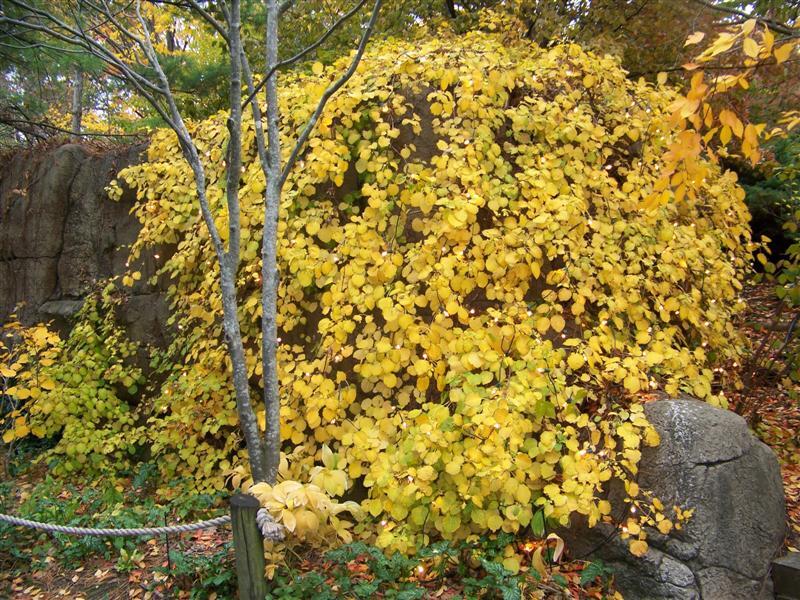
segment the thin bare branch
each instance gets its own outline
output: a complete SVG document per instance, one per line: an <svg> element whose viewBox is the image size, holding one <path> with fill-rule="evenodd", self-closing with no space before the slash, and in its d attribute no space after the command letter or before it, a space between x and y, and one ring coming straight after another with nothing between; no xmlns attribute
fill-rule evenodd
<svg viewBox="0 0 800 600"><path fill-rule="evenodd" d="M240 252L240 236L239 225L240 221L239 186L242 165L241 154L242 89L241 72L241 50L239 1L234 1L228 16L229 25L228 34L228 39L230 62L230 76L229 93L230 113L227 123L229 134L227 153L228 159L226 178L226 195L228 210L229 236L227 261L235 274L238 269Z"/></svg>
<svg viewBox="0 0 800 600"><path fill-rule="evenodd" d="M140 88L146 88L158 94L162 94L163 90L146 78L133 70L123 61L118 58L101 43L90 36L83 36L79 30L58 19L53 15L19 0L6 0L12 4L29 12L39 18L39 22L33 23L0 15L0 24L5 23L16 25L24 29L39 32L69 44L80 47L123 72ZM49 21L54 26L47 26L42 21Z"/></svg>
<svg viewBox="0 0 800 600"><path fill-rule="evenodd" d="M5 117L0 114L0 123L15 124L24 124L52 131L58 133L70 134L74 132L67 129L56 126L46 122L31 121L24 119L16 119ZM96 132L90 132L82 131L79 137L92 137L115 138L142 138L144 134L120 134Z"/></svg>
<svg viewBox="0 0 800 600"><path fill-rule="evenodd" d="M767 24L774 31L787 35L797 35L797 30L786 24L769 18L763 17L753 14L749 14L738 9L719 4L706 0L692 0L697 4L701 5L709 9L734 15L749 19L755 19L760 22Z"/></svg>
<svg viewBox="0 0 800 600"><path fill-rule="evenodd" d="M370 19L362 35L358 48L354 57L345 73L325 90L315 110L298 139L288 160L283 169L280 181L279 190L282 188L316 124L328 101L354 74L361 60L378 17L383 0L376 0L373 9Z"/></svg>
<svg viewBox="0 0 800 600"><path fill-rule="evenodd" d="M188 5L208 23L222 37L226 44L229 44L229 37L224 25L217 20L196 1L194 0L187 0Z"/></svg>
<svg viewBox="0 0 800 600"><path fill-rule="evenodd" d="M319 38L313 43L293 56L283 61L277 63L268 71L263 79L253 90L249 90L249 95L244 103L245 105L251 103L257 94L264 86L269 78L278 70L297 62L318 48L344 23L353 16L359 12L362 7L366 4L367 0L360 0L352 9L344 14Z"/></svg>

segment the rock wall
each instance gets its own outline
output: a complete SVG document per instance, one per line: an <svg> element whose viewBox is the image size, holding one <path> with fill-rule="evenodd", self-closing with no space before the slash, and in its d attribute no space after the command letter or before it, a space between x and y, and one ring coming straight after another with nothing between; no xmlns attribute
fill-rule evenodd
<svg viewBox="0 0 800 600"><path fill-rule="evenodd" d="M66 144L53 149L21 151L6 158L0 166L0 324L15 312L24 323L52 320L60 328L68 327L70 319L81 306L83 298L102 280L125 272L129 246L136 238L140 228L138 221L130 213L136 196L127 190L119 202L111 201L104 190L120 170L138 160L144 149L143 145L129 146L99 152L79 144ZM167 305L161 290L144 283L157 267L154 256L142 258L143 281L133 289L129 301L117 314L135 340L161 345L164 340Z"/></svg>

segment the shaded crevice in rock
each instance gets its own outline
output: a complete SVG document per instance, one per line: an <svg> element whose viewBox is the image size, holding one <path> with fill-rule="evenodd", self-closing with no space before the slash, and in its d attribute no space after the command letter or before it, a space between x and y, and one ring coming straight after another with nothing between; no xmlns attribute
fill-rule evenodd
<svg viewBox="0 0 800 600"><path fill-rule="evenodd" d="M721 459L716 461L700 462L694 463L695 466L700 467L711 468L733 462L738 460L745 456L745 453L742 453L730 458Z"/></svg>
<svg viewBox="0 0 800 600"><path fill-rule="evenodd" d="M63 254L65 243L64 244L65 237L68 233L68 228L69 218L72 196L72 191L74 183L78 176L85 161L80 161L66 186L64 194L68 200L67 217L63 221L61 231L59 249L57 255L60 259ZM59 269L57 267L55 274L55 291L53 295L60 296L62 291Z"/></svg>

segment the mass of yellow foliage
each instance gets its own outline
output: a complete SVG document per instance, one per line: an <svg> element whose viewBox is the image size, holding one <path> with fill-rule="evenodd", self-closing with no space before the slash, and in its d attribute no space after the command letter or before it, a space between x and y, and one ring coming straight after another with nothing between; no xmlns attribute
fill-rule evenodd
<svg viewBox="0 0 800 600"><path fill-rule="evenodd" d="M530 525L538 513L564 523L576 512L596 523L610 512L603 485L613 477L622 478L632 501L640 494L633 481L643 446L659 442L637 399L646 391L684 392L725 406L716 366L738 355L740 342L730 320L740 308L739 283L751 251L747 212L735 176L707 163L696 196L647 206L668 149L675 149L676 133L668 118L677 94L665 85L630 81L614 59L586 53L574 44L545 49L479 31L459 37L444 31L436 39L375 43L346 89L329 102L301 160L288 179L280 211L279 366L285 458L281 473L288 480L312 482L315 489L260 490L277 506L292 492L325 504L357 485L368 520L354 529L383 546L407 550L433 536L460 538L489 531L515 532ZM170 276L176 339L154 363L159 374L113 439L132 448L147 447L158 460L164 480L189 475L197 487L223 487L225 474L247 479L220 321L222 311L213 250L199 212L191 172L171 131L153 136L146 161L119 174L138 194L136 213L143 225L132 259L156 243L176 248L162 271ZM245 123L246 158L241 181L242 222L241 319L253 390L260 389L260 244L264 183L250 124ZM347 59L282 77L281 114L286 136L307 120L321 93ZM225 114L192 125L209 176L209 195L222 232L227 232L224 195ZM66 432L56 452L92 465L99 445L76 447L75 436ZM54 412L34 408L28 418L52 431ZM67 381L35 400L58 405ZM320 519L304 514L301 528Z"/></svg>

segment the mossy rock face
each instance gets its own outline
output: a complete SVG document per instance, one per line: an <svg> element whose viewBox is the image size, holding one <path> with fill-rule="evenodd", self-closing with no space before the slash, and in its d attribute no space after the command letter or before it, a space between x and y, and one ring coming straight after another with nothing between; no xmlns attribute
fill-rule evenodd
<svg viewBox="0 0 800 600"><path fill-rule="evenodd" d="M282 433L288 458L282 476L307 481L326 443L336 458L324 470L343 470L370 490L362 505L375 519L388 521L377 542L402 549L430 534L452 537L527 527L536 512L564 521L576 511L596 521L609 511L598 494L612 474L627 478L635 471L642 445L658 440L635 398L649 388L687 391L718 404L725 399L712 393L714 365L737 354L737 338L731 323L749 250L746 210L734 176L710 166L697 198L644 207L660 176L662 155L674 141L667 108L676 95L668 88L630 81L612 58L590 55L573 45L545 50L489 33L445 34L434 40L374 43L347 88L331 100L284 190L279 236ZM152 244L178 244L165 269L173 278L174 315L180 332L163 367L166 379L152 394L146 439L167 474L201 475L202 485L221 486L219 474L243 466L220 326L221 310L213 252L196 205L192 175L171 132L159 132L150 143L148 159L120 176L140 194L137 214L144 225L134 252ZM254 392L259 388L259 255L264 183L249 125L241 194L243 231L240 283L241 316ZM348 62L344 59L320 73L283 75L280 98L285 147L289 146L326 86ZM209 193L221 231L225 230L224 174L225 114L192 126L208 172Z"/></svg>

